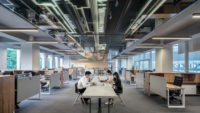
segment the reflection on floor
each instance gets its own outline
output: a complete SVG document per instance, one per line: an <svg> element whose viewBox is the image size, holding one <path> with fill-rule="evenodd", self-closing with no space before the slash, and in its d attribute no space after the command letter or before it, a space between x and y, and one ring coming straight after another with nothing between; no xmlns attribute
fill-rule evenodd
<svg viewBox="0 0 200 113"><path fill-rule="evenodd" d="M133 86L124 83L124 92L122 96L122 97L125 102L125 106L121 104L119 100L114 101L116 102L116 103L114 107L112 108L111 113L173 113L171 112L178 113L199 113L200 111L200 97L198 96L192 96L186 97L186 109L168 109L166 105L166 101L161 98L158 96L152 96L151 98L145 95L141 89L137 89ZM89 106L81 104L80 99L75 106L74 104L73 106L73 102L77 95L75 95L74 90L74 83L76 82L70 82L69 84L65 84L65 88L61 89L54 89L52 95L43 95L41 96L41 100L28 100L21 103L20 104L20 109L16 110L16 113L89 113ZM92 108L93 108L92 113L96 113L97 109L97 100L93 100L92 103L93 103ZM103 113L107 113L107 106L103 105ZM106 102L106 100L103 101Z"/></svg>

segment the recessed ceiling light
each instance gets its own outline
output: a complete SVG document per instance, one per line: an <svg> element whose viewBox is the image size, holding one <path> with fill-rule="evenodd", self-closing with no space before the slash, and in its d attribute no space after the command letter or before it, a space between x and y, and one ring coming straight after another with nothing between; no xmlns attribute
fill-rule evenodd
<svg viewBox="0 0 200 113"><path fill-rule="evenodd" d="M151 39L156 40L189 40L193 38L183 37L154 37Z"/></svg>
<svg viewBox="0 0 200 113"><path fill-rule="evenodd" d="M55 42L50 41L52 42L42 41L44 42L40 41L30 41L26 43L40 44L55 44L60 43L55 41Z"/></svg>
<svg viewBox="0 0 200 113"><path fill-rule="evenodd" d="M155 48L163 48L163 46L158 46L154 45L156 46L136 46L136 48L150 48L148 49Z"/></svg>
<svg viewBox="0 0 200 113"><path fill-rule="evenodd" d="M17 28L13 29L0 29L0 32L38 32L38 29L24 28Z"/></svg>
<svg viewBox="0 0 200 113"><path fill-rule="evenodd" d="M138 40L140 39L132 38L125 38L126 41L133 40Z"/></svg>
<svg viewBox="0 0 200 113"><path fill-rule="evenodd" d="M193 13L192 16L194 18L200 19L200 13Z"/></svg>

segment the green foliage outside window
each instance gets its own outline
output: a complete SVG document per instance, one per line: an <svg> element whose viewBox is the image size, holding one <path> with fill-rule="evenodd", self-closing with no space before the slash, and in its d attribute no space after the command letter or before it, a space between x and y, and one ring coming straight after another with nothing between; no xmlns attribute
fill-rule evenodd
<svg viewBox="0 0 200 113"><path fill-rule="evenodd" d="M42 69L42 58L40 54L40 69Z"/></svg>
<svg viewBox="0 0 200 113"><path fill-rule="evenodd" d="M14 70L17 68L17 50L11 48L7 48L7 69Z"/></svg>

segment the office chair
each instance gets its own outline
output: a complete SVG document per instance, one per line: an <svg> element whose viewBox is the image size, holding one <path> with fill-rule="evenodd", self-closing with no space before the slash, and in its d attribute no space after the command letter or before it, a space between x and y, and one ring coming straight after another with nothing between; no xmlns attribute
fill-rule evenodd
<svg viewBox="0 0 200 113"><path fill-rule="evenodd" d="M181 92L180 90L174 90L169 92L170 98L170 102L174 101L175 100L179 101L178 100L178 99L174 97L176 96L180 96ZM173 85L180 86L181 88L183 81L183 77L181 77L175 76L175 79ZM182 104L181 100L180 99L180 104Z"/></svg>
<svg viewBox="0 0 200 113"><path fill-rule="evenodd" d="M75 83L75 93L78 94L78 95L75 100L73 104L77 104L76 103L79 97L81 97L81 101L82 101L84 105L85 103L85 102L82 97L82 95L79 90L78 87L78 83Z"/></svg>
<svg viewBox="0 0 200 113"><path fill-rule="evenodd" d="M123 105L125 105L124 101L123 100L120 95L123 93L123 85L121 90L115 90L115 92Z"/></svg>

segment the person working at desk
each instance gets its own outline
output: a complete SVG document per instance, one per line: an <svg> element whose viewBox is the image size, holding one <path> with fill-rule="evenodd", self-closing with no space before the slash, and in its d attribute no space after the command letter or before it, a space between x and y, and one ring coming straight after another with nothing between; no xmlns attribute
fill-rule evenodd
<svg viewBox="0 0 200 113"><path fill-rule="evenodd" d="M108 77L106 82L111 83L109 84L113 84L113 76L111 71L109 70L107 70L107 73Z"/></svg>
<svg viewBox="0 0 200 113"><path fill-rule="evenodd" d="M83 94L88 86L90 86L90 83L89 78L91 74L91 72L90 71L86 71L85 74L86 75L81 78L80 79L78 82L78 88L80 93ZM88 104L88 102L89 98L84 98L85 103Z"/></svg>

